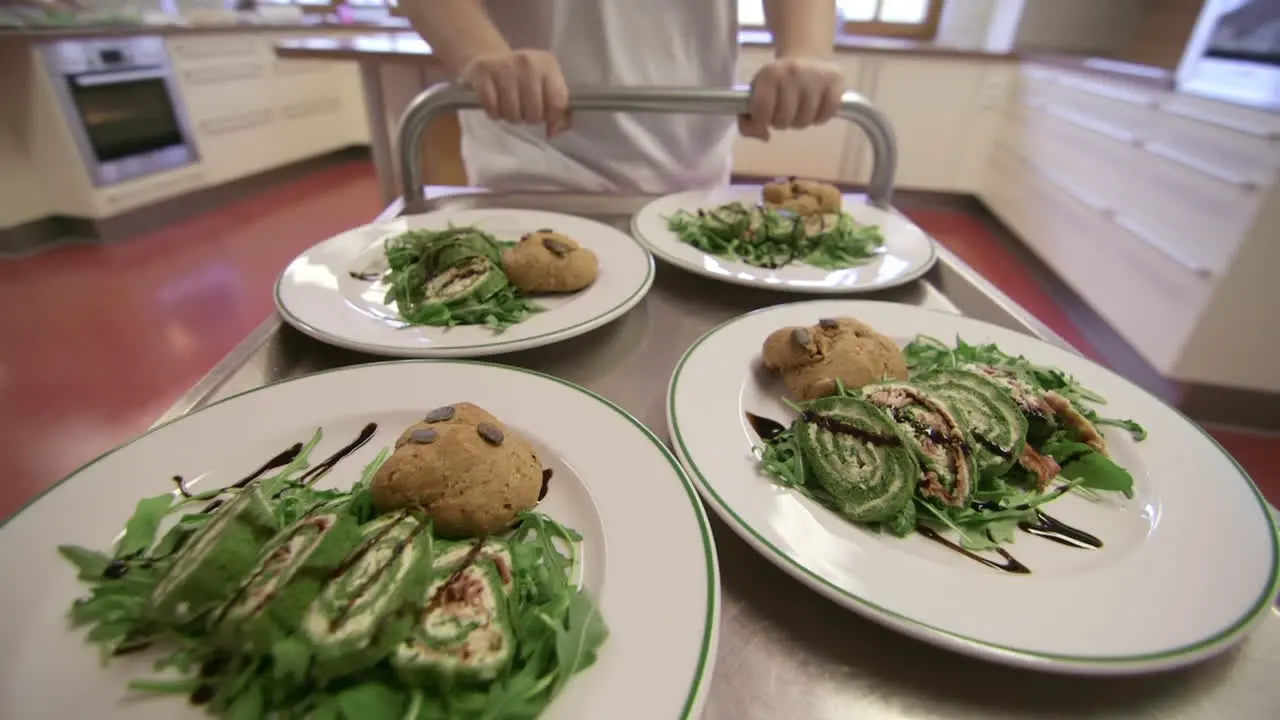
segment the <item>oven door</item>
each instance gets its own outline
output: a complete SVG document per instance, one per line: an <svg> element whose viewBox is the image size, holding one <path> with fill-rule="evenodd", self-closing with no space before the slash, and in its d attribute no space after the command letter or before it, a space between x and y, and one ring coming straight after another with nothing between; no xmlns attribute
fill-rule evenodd
<svg viewBox="0 0 1280 720"><path fill-rule="evenodd" d="M156 68L74 75L66 78L69 94L83 132L86 154L91 156L96 168L91 168L96 185L106 185L192 163L195 159L163 69Z"/></svg>

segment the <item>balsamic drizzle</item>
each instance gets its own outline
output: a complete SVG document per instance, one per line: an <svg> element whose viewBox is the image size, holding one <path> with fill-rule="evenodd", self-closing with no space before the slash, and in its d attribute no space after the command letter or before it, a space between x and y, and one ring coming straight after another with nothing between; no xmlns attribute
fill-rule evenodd
<svg viewBox="0 0 1280 720"><path fill-rule="evenodd" d="M818 413L814 411L807 410L802 413L802 418L806 421L817 425L825 430L832 433L848 435L872 444L878 445L893 446L901 445L901 440L896 436L885 436L862 428L834 417Z"/></svg>
<svg viewBox="0 0 1280 720"><path fill-rule="evenodd" d="M1007 551L1000 547L995 550L1006 562L1000 563L971 551L943 537L936 531L926 525L919 525L916 529L919 534L931 540L968 557L989 567L1013 574L1030 574L1031 570L1015 558Z"/></svg>
<svg viewBox="0 0 1280 720"><path fill-rule="evenodd" d="M1036 522L1021 522L1017 525L1022 531L1066 546L1083 549L1101 549L1104 545L1103 541L1090 533L1071 526L1045 513L1037 507L1035 511ZM986 565L1012 574L1028 574L1032 571L1003 548L994 549L1006 562L1000 563L973 552L943 537L936 530L920 524L916 530L925 537ZM899 441L863 429L839 419L812 411L803 411L801 417L807 422L815 423L829 432L850 435L874 444L896 445ZM747 412L744 417L762 441L771 441L787 430L787 426L776 420ZM969 506L977 511L1032 510L1033 506L1029 502L1006 508L992 501L974 501ZM1007 459L1013 457L1011 452L979 433L973 433L974 439L989 451ZM915 427L941 445L954 445L957 441L953 438L945 438L933 428ZM1056 498L1070 491L1073 486L1065 485L1054 490L1048 500L1040 500L1039 504ZM900 418L895 415L895 421L910 422L908 418ZM963 441L959 441L962 450L966 451ZM545 481L548 471L544 471L544 493Z"/></svg>
<svg viewBox="0 0 1280 720"><path fill-rule="evenodd" d="M971 432L973 438L988 451L1006 460L1013 459L1013 454L1010 450L1003 447L989 438L982 434L977 432Z"/></svg>
<svg viewBox="0 0 1280 720"><path fill-rule="evenodd" d="M374 271L360 272L352 270L348 273L351 278L362 281L371 282L376 281L382 277L382 273Z"/></svg>
<svg viewBox="0 0 1280 720"><path fill-rule="evenodd" d="M546 468L542 470L542 475L540 491L538 497L538 502L541 502L545 497L549 488L549 483L553 475L553 470L550 468Z"/></svg>
<svg viewBox="0 0 1280 720"><path fill-rule="evenodd" d="M777 437L786 430L786 426L775 420L747 412L745 416L748 423L762 440L767 441L771 440Z"/></svg>
<svg viewBox="0 0 1280 720"><path fill-rule="evenodd" d="M312 485L327 473L342 460L367 443L374 435L378 427L376 423L370 422L365 426L354 440L306 472L298 481L305 485Z"/></svg>
<svg viewBox="0 0 1280 720"><path fill-rule="evenodd" d="M244 488L252 482L271 470L287 466L300 455L304 446L302 442L296 443L269 460L252 473L222 490L223 493L228 490ZM215 499L199 512L209 513L223 505L224 501L220 499Z"/></svg>
<svg viewBox="0 0 1280 720"><path fill-rule="evenodd" d="M366 425L356 439L304 474L299 484L311 485L329 472L336 464L368 442L376 432L377 424L371 422ZM217 492L220 495L234 489L244 488L268 472L288 465L300 455L304 447L303 443L296 443L267 461L252 473ZM142 551L110 561L101 575L105 579L113 580L123 578L135 562L145 567L157 561L167 559L181 550L181 544L167 555L158 557L143 557ZM177 486L179 493L188 499L195 496L186 488L184 476L175 475L171 478ZM222 498L215 498L199 512L206 514L214 511L226 503ZM118 649L117 652L129 652L133 649Z"/></svg>
<svg viewBox="0 0 1280 720"><path fill-rule="evenodd" d="M1023 522L1017 526L1027 533L1053 541L1066 546L1084 549L1099 549L1103 547L1103 541L1095 536L1082 530L1070 526L1046 514L1040 510L1036 510L1037 523Z"/></svg>

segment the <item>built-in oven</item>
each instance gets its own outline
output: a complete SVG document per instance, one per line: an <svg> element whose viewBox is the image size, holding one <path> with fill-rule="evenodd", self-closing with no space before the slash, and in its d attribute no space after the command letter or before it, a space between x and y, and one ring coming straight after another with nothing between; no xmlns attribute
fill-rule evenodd
<svg viewBox="0 0 1280 720"><path fill-rule="evenodd" d="M198 159L187 120L171 72L163 40L155 35L114 39L61 41L44 46L45 61L74 140L95 186L104 186L195 163Z"/></svg>

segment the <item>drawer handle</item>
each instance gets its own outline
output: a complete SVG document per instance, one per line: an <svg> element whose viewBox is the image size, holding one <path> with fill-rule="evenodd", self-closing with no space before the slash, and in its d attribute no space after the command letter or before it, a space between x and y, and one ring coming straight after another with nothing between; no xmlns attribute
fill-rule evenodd
<svg viewBox="0 0 1280 720"><path fill-rule="evenodd" d="M1065 108L1035 100L1030 100L1026 103L1033 108L1038 109L1071 125L1109 138L1125 144L1136 145L1141 141L1136 135L1128 131Z"/></svg>
<svg viewBox="0 0 1280 720"><path fill-rule="evenodd" d="M1152 108L1158 107L1158 101L1148 97L1118 88L1114 88L1069 76L1060 76L1053 79L1056 84L1092 95L1114 100L1128 104Z"/></svg>
<svg viewBox="0 0 1280 720"><path fill-rule="evenodd" d="M203 85L256 78L263 76L263 67L255 65L233 65L208 68L201 68L183 71L183 77L188 83L194 85Z"/></svg>
<svg viewBox="0 0 1280 720"><path fill-rule="evenodd" d="M1201 110L1190 107L1160 103L1160 109L1170 114L1225 129L1272 141L1280 140L1280 132L1241 121L1218 117Z"/></svg>
<svg viewBox="0 0 1280 720"><path fill-rule="evenodd" d="M341 109L341 102L339 98L332 97L302 101L285 106L281 110L281 114L288 119L295 119L336 112Z"/></svg>
<svg viewBox="0 0 1280 720"><path fill-rule="evenodd" d="M1158 142L1143 143L1143 148L1158 156L1247 191L1252 192L1259 190L1259 185L1255 182L1231 173L1175 148Z"/></svg>
<svg viewBox="0 0 1280 720"><path fill-rule="evenodd" d="M211 135L238 132L271 123L272 110L264 109L240 114L207 119L200 123L200 130Z"/></svg>
<svg viewBox="0 0 1280 720"><path fill-rule="evenodd" d="M1081 191L1055 173L1047 169L1042 165L1018 151L1011 149L1014 154L1018 156L1029 169L1046 182L1063 192L1081 204L1102 215L1109 216L1113 214L1113 210L1104 202L1096 199L1089 194Z"/></svg>
<svg viewBox="0 0 1280 720"><path fill-rule="evenodd" d="M1045 170L1042 166L1028 160L1028 165L1047 182L1057 188L1088 208L1103 215L1109 215L1114 212L1104 203L1077 189L1053 173Z"/></svg>
<svg viewBox="0 0 1280 720"><path fill-rule="evenodd" d="M1209 269L1197 261L1189 258L1180 251L1170 247L1161 240L1155 237L1151 232L1125 217L1117 214L1114 218L1117 224L1149 247L1159 252L1188 271L1202 278L1210 278L1212 274Z"/></svg>

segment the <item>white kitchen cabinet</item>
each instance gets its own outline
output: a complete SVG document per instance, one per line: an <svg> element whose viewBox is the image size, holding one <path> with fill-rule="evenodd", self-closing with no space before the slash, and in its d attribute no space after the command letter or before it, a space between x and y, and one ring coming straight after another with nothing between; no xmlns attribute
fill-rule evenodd
<svg viewBox="0 0 1280 720"><path fill-rule="evenodd" d="M755 139L739 137L734 144L734 173L761 176L797 175L807 178L830 180L843 180L842 171L845 164L845 141L850 132L847 123L836 121L820 127L787 131L774 131L768 144ZM749 83L757 70L773 57L772 48L743 48L738 64L737 81L742 84ZM856 62L849 65L856 68Z"/></svg>
<svg viewBox="0 0 1280 720"><path fill-rule="evenodd" d="M899 151L896 181L898 187L963 192L974 192L1013 72L1011 63L951 56L929 57L901 56L888 53L840 53L836 56L850 89L860 92L887 116L896 134ZM823 127L797 131L775 132L769 144L741 137L735 144L734 171L739 174L765 176L792 175L860 184L868 181L873 161L863 131L849 123L837 121ZM738 81L748 83L757 69L773 56L770 48L745 48L739 61Z"/></svg>
<svg viewBox="0 0 1280 720"><path fill-rule="evenodd" d="M989 122L981 106L985 61L969 61L954 58L900 57L886 54L871 61L875 66L871 100L888 119L897 137L898 155L896 185L904 188L967 192L974 190L975 180L969 160L971 145L990 143ZM859 178L869 173L871 160L868 152L860 156Z"/></svg>
<svg viewBox="0 0 1280 720"><path fill-rule="evenodd" d="M979 193L984 201L1068 284L1161 373L1182 380L1280 393L1275 366L1253 360L1280 350L1280 332L1264 323L1260 329L1234 319L1279 305L1273 267L1261 272L1256 263L1274 259L1280 204L1274 178L1280 163L1280 122L1273 117L1138 84L1125 84L1057 68L1025 65L1018 91L1010 98Z"/></svg>
<svg viewBox="0 0 1280 720"><path fill-rule="evenodd" d="M362 113L363 93L356 70L338 62L285 60L274 58L273 44L280 36L262 33L214 38L176 38L169 42L179 85L209 182L226 182L356 144L368 142L368 129Z"/></svg>

